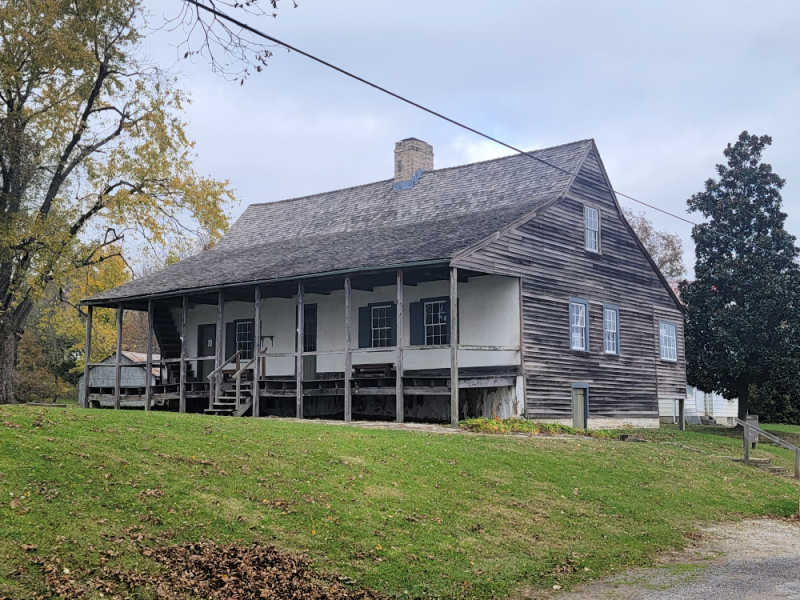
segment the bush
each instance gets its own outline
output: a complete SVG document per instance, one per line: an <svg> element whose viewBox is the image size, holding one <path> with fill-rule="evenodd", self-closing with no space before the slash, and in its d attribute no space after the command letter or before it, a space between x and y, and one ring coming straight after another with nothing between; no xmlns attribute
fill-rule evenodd
<svg viewBox="0 0 800 600"><path fill-rule="evenodd" d="M495 418L475 418L462 421L459 427L475 432L499 434L512 433L526 433L530 435L554 435L558 434L579 435L589 435L595 437L609 437L609 432L601 430L584 431L560 424L550 423L542 423L520 418L499 419Z"/></svg>

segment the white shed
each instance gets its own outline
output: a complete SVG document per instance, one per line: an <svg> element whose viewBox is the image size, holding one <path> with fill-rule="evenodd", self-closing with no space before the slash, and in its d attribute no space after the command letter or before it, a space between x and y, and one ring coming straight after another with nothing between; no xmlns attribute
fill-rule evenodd
<svg viewBox="0 0 800 600"><path fill-rule="evenodd" d="M685 415L687 423L705 423L712 422L719 425L734 426L738 411L738 399L727 399L723 396L715 392L704 392L693 386L686 385ZM677 423L679 415L679 408L677 400L659 403L660 421L670 423Z"/></svg>
<svg viewBox="0 0 800 600"><path fill-rule="evenodd" d="M89 374L90 388L98 387L115 388L115 372L116 352L105 359L101 361L102 365L90 367ZM144 387L146 383L146 365L128 367L121 369L121 387ZM146 362L146 354L132 351L122 351L121 365L130 365ZM156 384L160 374L160 367L154 366L151 370L151 384ZM78 388L78 397L83 398L84 382L84 376L79 377ZM154 353L152 357L153 361L159 361L160 355Z"/></svg>

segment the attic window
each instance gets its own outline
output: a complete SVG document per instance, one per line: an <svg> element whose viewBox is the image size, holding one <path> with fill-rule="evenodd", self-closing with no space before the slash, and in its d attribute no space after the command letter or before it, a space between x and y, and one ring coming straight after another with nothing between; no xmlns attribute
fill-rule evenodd
<svg viewBox="0 0 800 600"><path fill-rule="evenodd" d="M600 232L600 220L598 208L584 206L585 236L585 249L592 252L599 252Z"/></svg>

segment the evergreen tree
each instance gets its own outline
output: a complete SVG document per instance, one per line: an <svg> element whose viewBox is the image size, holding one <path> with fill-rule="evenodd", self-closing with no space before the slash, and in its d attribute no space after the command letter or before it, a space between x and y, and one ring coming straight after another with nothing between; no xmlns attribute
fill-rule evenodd
<svg viewBox="0 0 800 600"><path fill-rule="evenodd" d="M707 179L704 191L693 195L687 202L691 211L700 213L708 220L693 228L692 235L696 245L695 281L682 286L681 295L687 304L686 333L687 376L690 383L704 390L714 390L739 400L739 415L741 419L748 413L751 386L768 387L800 376L800 358L796 342L800 329L800 276L795 238L784 229L786 215L781 209L781 189L785 183L762 158L763 151L772 141L769 136L756 136L743 131L735 144L729 144L724 152L728 165L717 165L718 179Z"/></svg>

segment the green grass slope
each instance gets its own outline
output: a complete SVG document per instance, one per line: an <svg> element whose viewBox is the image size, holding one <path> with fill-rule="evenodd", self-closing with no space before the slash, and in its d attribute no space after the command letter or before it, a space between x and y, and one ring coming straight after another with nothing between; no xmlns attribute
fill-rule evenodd
<svg viewBox="0 0 800 600"><path fill-rule="evenodd" d="M797 511L800 488L790 481L710 455L731 454L737 440L722 435L671 431L655 432L650 443L619 442L613 439L436 434L271 420L240 419L125 411L0 407L0 597L24 598L47 592L42 571L31 557L54 557L72 573L100 564L143 571L160 569L127 546L132 531L146 544L151 535L177 543L207 540L222 543L263 542L310 557L316 570L351 578L358 585L392 596L503 597L524 586L568 585L624 567L645 564L659 551L684 544L686 534L701 521L770 514L787 516Z"/></svg>

